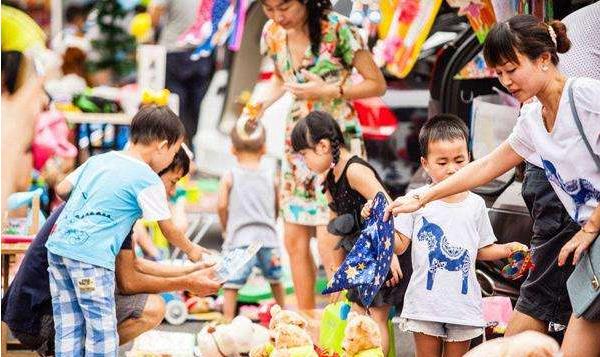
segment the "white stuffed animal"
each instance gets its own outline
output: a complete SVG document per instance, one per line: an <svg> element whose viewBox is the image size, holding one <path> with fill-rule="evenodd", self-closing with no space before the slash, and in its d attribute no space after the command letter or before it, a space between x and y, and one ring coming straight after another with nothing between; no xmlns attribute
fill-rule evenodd
<svg viewBox="0 0 600 357"><path fill-rule="evenodd" d="M224 356L235 357L249 352L253 347L267 343L270 339L269 331L264 327L254 323L246 317L238 316L228 324L205 326L198 335L197 339L199 351L202 357Z"/></svg>

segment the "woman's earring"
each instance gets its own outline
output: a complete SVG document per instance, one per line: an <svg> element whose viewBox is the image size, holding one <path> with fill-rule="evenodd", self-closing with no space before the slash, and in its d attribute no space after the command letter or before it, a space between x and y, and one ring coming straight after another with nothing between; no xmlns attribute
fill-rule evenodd
<svg viewBox="0 0 600 357"><path fill-rule="evenodd" d="M549 69L548 65L544 64L541 66L542 71L547 71Z"/></svg>

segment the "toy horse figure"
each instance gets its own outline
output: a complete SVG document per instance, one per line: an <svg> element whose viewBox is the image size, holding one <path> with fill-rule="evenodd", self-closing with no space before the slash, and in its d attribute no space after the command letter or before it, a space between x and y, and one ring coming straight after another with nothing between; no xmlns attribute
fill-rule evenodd
<svg viewBox="0 0 600 357"><path fill-rule="evenodd" d="M462 274L462 283L461 294L467 294L468 290L468 277L470 269L471 259L468 251L464 248L451 245L448 241L442 229L438 225L429 222L423 217L423 225L417 235L418 241L426 241L429 252L429 269L427 277L427 290L432 290L436 271L440 269L444 269L451 272L459 270Z"/></svg>
<svg viewBox="0 0 600 357"><path fill-rule="evenodd" d="M555 167L550 161L544 160L542 160L546 175L549 181L552 182L558 186L571 197L575 206L575 214L574 218L575 222L581 223L579 217L580 208L585 205L588 201L593 200L600 201L600 192L592 184L592 183L585 179L576 179L565 182L560 176Z"/></svg>

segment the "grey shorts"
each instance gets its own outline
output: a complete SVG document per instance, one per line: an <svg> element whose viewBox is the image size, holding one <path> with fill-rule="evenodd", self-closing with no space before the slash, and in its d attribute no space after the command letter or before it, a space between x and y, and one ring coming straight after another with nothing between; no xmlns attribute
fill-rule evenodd
<svg viewBox="0 0 600 357"><path fill-rule="evenodd" d="M483 327L470 326L448 323L444 323L411 319L403 318L399 318L399 328L403 331L407 332L420 333L431 336L438 337L447 342L457 342L468 341L480 336L485 332Z"/></svg>
<svg viewBox="0 0 600 357"><path fill-rule="evenodd" d="M42 356L50 356L54 355L54 336L55 332L53 318L51 314L41 316L39 333L33 334L26 332L11 330L12 335L25 347L29 349L34 350ZM149 295L145 294L125 295L115 294L116 304L116 317L119 324L128 319L141 317L143 313L145 305Z"/></svg>

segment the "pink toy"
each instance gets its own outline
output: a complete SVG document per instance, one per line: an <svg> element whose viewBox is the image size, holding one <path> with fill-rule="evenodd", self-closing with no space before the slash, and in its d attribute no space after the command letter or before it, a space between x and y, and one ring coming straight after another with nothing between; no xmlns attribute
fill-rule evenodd
<svg viewBox="0 0 600 357"><path fill-rule="evenodd" d="M42 169L47 160L53 156L57 156L67 158L74 158L77 154L77 148L68 141L69 130L64 117L60 112L52 110L40 114L36 124L34 140L32 146L32 150L34 161L34 168L38 170Z"/></svg>

